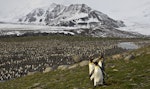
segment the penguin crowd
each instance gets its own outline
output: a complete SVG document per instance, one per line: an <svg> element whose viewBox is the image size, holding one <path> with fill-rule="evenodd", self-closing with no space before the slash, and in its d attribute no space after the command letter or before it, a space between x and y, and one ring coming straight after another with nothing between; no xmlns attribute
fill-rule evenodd
<svg viewBox="0 0 150 89"><path fill-rule="evenodd" d="M81 57L79 57L81 61L89 58L89 55L96 54L97 54L106 50L110 55L111 51L110 49L114 49L118 50L115 46L116 43L117 45L117 41L114 40L110 41L106 41L102 40L98 41L61 41L53 39L51 40L45 40L41 41L41 40L30 41L16 42L14 41L10 42L0 41L0 81L3 81L12 79L28 75L28 73L33 72L43 72L46 68L47 67L51 67L56 70L59 65L70 65L75 63L75 61L73 57L75 55L81 55Z"/></svg>
<svg viewBox="0 0 150 89"><path fill-rule="evenodd" d="M11 40L10 43L8 38L8 41L6 41L0 40L0 81L4 81L17 78L18 77L26 76L27 75L31 72L42 72L48 67L52 67L53 69L57 69L58 66L63 65L71 65L75 63L79 60L79 62L86 59L88 60L89 59L89 55L99 55L99 53L105 53L105 56L110 56L115 54L120 53L127 51L127 50L121 48L116 46L119 42L123 42L120 40L94 40L88 41L84 40L78 41L73 41L75 40L70 41L53 39L49 40L40 40L28 41L22 40L21 42L19 41ZM74 59L74 56L78 56L76 57ZM149 43L145 43L143 44L147 44ZM102 65L102 69L104 69L103 67ZM99 65L101 64L99 63L98 63Z"/></svg>

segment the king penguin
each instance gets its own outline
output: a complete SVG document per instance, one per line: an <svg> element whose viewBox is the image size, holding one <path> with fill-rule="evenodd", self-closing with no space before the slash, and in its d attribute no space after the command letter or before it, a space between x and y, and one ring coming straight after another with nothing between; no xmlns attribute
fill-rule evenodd
<svg viewBox="0 0 150 89"><path fill-rule="evenodd" d="M104 65L104 57L105 56L101 55L98 60L98 65L102 68L103 72L105 70Z"/></svg>
<svg viewBox="0 0 150 89"><path fill-rule="evenodd" d="M102 71L103 77L103 82L105 85L105 80L104 79L106 75L105 71L104 62L104 58L105 57L101 56L98 61L98 64Z"/></svg>
<svg viewBox="0 0 150 89"><path fill-rule="evenodd" d="M95 66L92 58L91 60L90 58L89 63L89 76L92 81L94 79L90 77L92 76L94 72L94 66Z"/></svg>
<svg viewBox="0 0 150 89"><path fill-rule="evenodd" d="M90 79L94 79L94 87L98 86L99 85L103 85L103 75L101 67L98 65L98 62L94 62L94 66L95 64L94 68L94 72L90 78Z"/></svg>

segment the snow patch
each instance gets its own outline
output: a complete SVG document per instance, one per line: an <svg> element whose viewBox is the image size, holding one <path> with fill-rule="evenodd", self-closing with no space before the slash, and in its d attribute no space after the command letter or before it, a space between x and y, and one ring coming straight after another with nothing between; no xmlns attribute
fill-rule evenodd
<svg viewBox="0 0 150 89"><path fill-rule="evenodd" d="M77 13L71 17L66 19L65 21L75 20L81 18L88 17L88 14L86 13Z"/></svg>

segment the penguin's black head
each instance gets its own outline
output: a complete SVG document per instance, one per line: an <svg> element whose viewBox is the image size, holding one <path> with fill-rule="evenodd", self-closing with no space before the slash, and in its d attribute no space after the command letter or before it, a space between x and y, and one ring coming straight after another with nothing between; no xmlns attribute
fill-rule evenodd
<svg viewBox="0 0 150 89"><path fill-rule="evenodd" d="M95 65L98 65L98 62L94 62Z"/></svg>
<svg viewBox="0 0 150 89"><path fill-rule="evenodd" d="M100 58L104 58L103 52L102 54L101 52Z"/></svg>
<svg viewBox="0 0 150 89"><path fill-rule="evenodd" d="M93 59L91 57L90 62L93 62Z"/></svg>

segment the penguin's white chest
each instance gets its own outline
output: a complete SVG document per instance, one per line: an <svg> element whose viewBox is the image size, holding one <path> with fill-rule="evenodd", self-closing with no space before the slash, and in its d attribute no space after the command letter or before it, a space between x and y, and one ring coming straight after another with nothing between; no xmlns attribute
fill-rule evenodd
<svg viewBox="0 0 150 89"><path fill-rule="evenodd" d="M94 81L99 84L102 84L103 82L103 75L101 69L99 67L95 67L94 76Z"/></svg>
<svg viewBox="0 0 150 89"><path fill-rule="evenodd" d="M101 68L102 66L102 62L100 61L99 60L98 64Z"/></svg>
<svg viewBox="0 0 150 89"><path fill-rule="evenodd" d="M91 74L94 69L94 64L90 63L89 66L89 74Z"/></svg>
<svg viewBox="0 0 150 89"><path fill-rule="evenodd" d="M102 72L101 69L96 67L95 70L95 76L96 78L100 78L102 76Z"/></svg>

